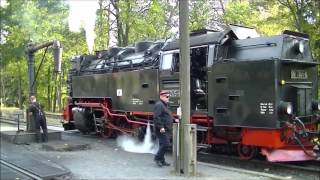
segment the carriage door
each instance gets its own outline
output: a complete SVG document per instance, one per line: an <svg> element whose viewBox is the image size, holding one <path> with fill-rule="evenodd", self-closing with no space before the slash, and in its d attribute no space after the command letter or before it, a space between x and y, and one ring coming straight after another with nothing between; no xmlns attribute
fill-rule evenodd
<svg viewBox="0 0 320 180"><path fill-rule="evenodd" d="M180 94L179 75L179 51L170 51L166 52L163 52L161 56L160 67L160 78L159 76L160 84L160 90L168 90L170 93L170 108L172 112L176 112L176 109L179 105Z"/></svg>

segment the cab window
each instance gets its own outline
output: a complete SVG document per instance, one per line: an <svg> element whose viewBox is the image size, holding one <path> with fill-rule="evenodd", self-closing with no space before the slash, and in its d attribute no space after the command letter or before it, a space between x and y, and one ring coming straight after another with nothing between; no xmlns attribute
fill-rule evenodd
<svg viewBox="0 0 320 180"><path fill-rule="evenodd" d="M171 54L164 54L162 57L161 66L161 70L170 70L172 66L173 54L169 53Z"/></svg>

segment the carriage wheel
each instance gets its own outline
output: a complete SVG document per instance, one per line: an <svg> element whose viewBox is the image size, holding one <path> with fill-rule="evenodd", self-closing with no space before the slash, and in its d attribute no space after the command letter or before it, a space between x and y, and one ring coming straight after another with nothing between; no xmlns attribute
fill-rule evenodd
<svg viewBox="0 0 320 180"><path fill-rule="evenodd" d="M240 156L240 159L247 160L254 158L257 154L258 150L256 146L244 145L240 143L237 146L238 155Z"/></svg>

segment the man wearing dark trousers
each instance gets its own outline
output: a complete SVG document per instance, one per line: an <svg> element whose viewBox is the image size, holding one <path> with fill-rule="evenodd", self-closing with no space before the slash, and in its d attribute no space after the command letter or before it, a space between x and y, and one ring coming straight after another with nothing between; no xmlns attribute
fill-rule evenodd
<svg viewBox="0 0 320 180"><path fill-rule="evenodd" d="M30 99L29 112L29 116L33 116L33 120L35 121L35 126L36 140L37 142L41 142L41 139L43 142L47 142L48 140L47 126L45 114L44 113L40 106L40 105L37 101L35 96L31 96ZM41 127L43 133L41 137L40 128Z"/></svg>
<svg viewBox="0 0 320 180"><path fill-rule="evenodd" d="M159 149L157 153L154 158L154 160L159 167L166 166L170 166L170 164L165 161L165 153L170 144L169 140L171 131L172 131L172 126L173 118L169 109L168 110L169 95L169 91L163 90L160 93L160 100L155 104L154 109L154 117L153 115L154 123L154 127L155 133L159 141Z"/></svg>

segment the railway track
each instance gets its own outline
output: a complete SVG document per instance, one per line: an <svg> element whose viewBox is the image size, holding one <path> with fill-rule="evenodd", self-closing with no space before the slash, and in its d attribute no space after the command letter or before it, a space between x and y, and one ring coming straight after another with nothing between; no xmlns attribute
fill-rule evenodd
<svg viewBox="0 0 320 180"><path fill-rule="evenodd" d="M308 161L304 162L284 163L273 163L262 160L257 159L249 160L242 160L235 156L231 155L227 155L217 154L200 151L198 154L198 161L215 164L221 165L248 170L252 170L258 172L284 176L290 179L301 179L308 180L306 179L319 180L320 178L320 161Z"/></svg>
<svg viewBox="0 0 320 180"><path fill-rule="evenodd" d="M44 179L38 175L24 169L17 166L6 161L1 159L0 161L1 165L1 169L4 171L6 171L6 175L10 174L15 177L17 177L14 179L21 179L19 178L26 179L39 180ZM11 177L3 177L6 178L13 178Z"/></svg>
<svg viewBox="0 0 320 180"><path fill-rule="evenodd" d="M276 175L280 175L288 177L292 177L301 178L305 180L310 179L315 180L320 180L320 161L297 162L293 163L273 163L262 160L255 159L253 160L242 160L237 157L238 156L219 154L212 153L205 151L198 151L198 161L208 163L221 165L248 170L252 170L257 172L274 174ZM0 116L0 120L2 123L17 124L17 120L15 119L3 117ZM62 126L55 121L48 121L48 126ZM24 121L20 121L21 126L27 123Z"/></svg>

